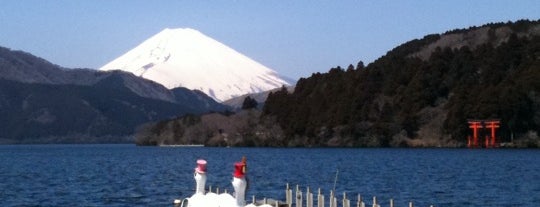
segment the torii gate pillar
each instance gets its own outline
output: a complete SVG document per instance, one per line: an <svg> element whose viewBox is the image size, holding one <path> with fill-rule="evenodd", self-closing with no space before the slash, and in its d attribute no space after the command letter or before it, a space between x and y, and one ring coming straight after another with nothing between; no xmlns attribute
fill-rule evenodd
<svg viewBox="0 0 540 207"><path fill-rule="evenodd" d="M485 127L489 129L490 129L491 133L490 141L488 145L485 147L495 147L497 146L496 139L496 128L499 128L500 126L500 120L489 120L485 121Z"/></svg>
<svg viewBox="0 0 540 207"><path fill-rule="evenodd" d="M471 145L467 147L475 147L475 148L479 146L478 143L478 129L479 129L483 128L482 123L482 121L478 120L470 120L468 121L469 125L469 129L470 127L473 131L473 139L471 144L469 140L469 144Z"/></svg>

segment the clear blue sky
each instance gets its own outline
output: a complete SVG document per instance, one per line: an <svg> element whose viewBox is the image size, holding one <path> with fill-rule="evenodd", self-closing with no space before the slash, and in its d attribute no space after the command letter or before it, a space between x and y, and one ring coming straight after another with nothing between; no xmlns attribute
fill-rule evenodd
<svg viewBox="0 0 540 207"><path fill-rule="evenodd" d="M285 0L281 1L239 0L208 1L158 0L0 0L0 46L26 51L65 67L98 68L131 49L146 39L166 28L194 28L290 78L308 77L315 72L325 72L338 65L344 67L362 60L366 65L401 43L435 33L439 33L458 28L466 28L492 22L504 22L525 19L535 20L540 19L540 0L397 0L389 1L383 0L331 1Z"/></svg>

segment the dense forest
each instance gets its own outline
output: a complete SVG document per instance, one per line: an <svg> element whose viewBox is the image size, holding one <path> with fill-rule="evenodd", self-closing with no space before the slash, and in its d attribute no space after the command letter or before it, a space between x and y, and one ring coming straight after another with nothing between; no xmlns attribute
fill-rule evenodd
<svg viewBox="0 0 540 207"><path fill-rule="evenodd" d="M335 138L342 144L356 146L408 146L412 145L431 146L447 146L464 144L469 131L467 119L500 119L502 124L499 135L505 142L512 134L523 136L539 132L540 125L540 35L529 35L529 30L538 29L538 22L520 21L515 23L485 25L483 28L473 28L448 32L442 35L429 35L420 40L413 40L396 48L366 67L360 62L355 68L352 64L346 69L338 67L331 69L327 74L314 74L310 77L299 80L293 93L282 91L270 94L264 107L264 116L275 116L288 137L303 137L312 145L327 145L330 139ZM446 35L456 34L480 36L485 34L473 34L479 31L487 34L487 41L481 43L474 41L459 47L435 47L427 58L416 55L430 44L435 44ZM508 29L512 32L498 36L499 31Z"/></svg>
<svg viewBox="0 0 540 207"><path fill-rule="evenodd" d="M508 142L515 137L515 146L526 147L538 147L540 143L538 136L540 129L540 21L521 20L516 22L489 24L479 27L449 31L443 34L428 35L423 38L410 41L397 47L367 66L362 62L344 68L336 67L323 74L317 73L307 78L300 78L293 93L284 89L270 93L261 114L256 119L251 111L248 123L227 131L215 124L211 127L198 121L185 125L185 118L162 122L147 127L137 138L140 144L150 144L146 140L161 136L167 132L173 136L187 136L183 133L171 134L175 129L173 122L185 129L190 129L190 125L199 127L205 136L197 139L199 143L216 146L215 140L225 134L231 139L231 135L237 135L237 141L226 145L255 146L326 146L371 147L403 146L418 147L464 147L471 132L466 121L470 119L500 119L501 125L497 132L499 142ZM227 122L239 121L238 115L222 116L235 118L220 120Z"/></svg>

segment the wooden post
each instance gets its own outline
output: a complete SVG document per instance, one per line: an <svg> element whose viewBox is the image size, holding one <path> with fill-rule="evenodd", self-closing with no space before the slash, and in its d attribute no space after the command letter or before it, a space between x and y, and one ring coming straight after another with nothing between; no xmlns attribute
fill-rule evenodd
<svg viewBox="0 0 540 207"><path fill-rule="evenodd" d="M346 200L346 204L345 202L344 207L350 207L350 200Z"/></svg>
<svg viewBox="0 0 540 207"><path fill-rule="evenodd" d="M413 202L411 200L409 203L409 207L414 207Z"/></svg>
<svg viewBox="0 0 540 207"><path fill-rule="evenodd" d="M324 202L325 204L324 199L324 195L322 195L321 190L319 187L318 192L318 205L316 206L320 207L324 207Z"/></svg>
<svg viewBox="0 0 540 207"><path fill-rule="evenodd" d="M288 183L287 182L286 189L286 204L290 207L292 206L292 190L290 188Z"/></svg>
<svg viewBox="0 0 540 207"><path fill-rule="evenodd" d="M287 183L286 185L285 194L285 198L286 196L285 201L286 204L290 204L289 189L289 183Z"/></svg>
<svg viewBox="0 0 540 207"><path fill-rule="evenodd" d="M343 194L343 202L342 206L345 207L350 207L350 200L348 199L347 198L345 191Z"/></svg>
<svg viewBox="0 0 540 207"><path fill-rule="evenodd" d="M267 198L265 197L263 200L263 204L269 204L267 202Z"/></svg>
<svg viewBox="0 0 540 207"><path fill-rule="evenodd" d="M347 205L347 200L348 202L346 195L345 191L344 193L343 191L342 207L350 207L348 206Z"/></svg>
<svg viewBox="0 0 540 207"><path fill-rule="evenodd" d="M254 194L252 197L252 203L255 204L256 203L256 199Z"/></svg>
<svg viewBox="0 0 540 207"><path fill-rule="evenodd" d="M363 207L361 194L358 194L357 199L357 207Z"/></svg>
<svg viewBox="0 0 540 207"><path fill-rule="evenodd" d="M373 198L373 207L377 207L377 200L375 195Z"/></svg>
<svg viewBox="0 0 540 207"><path fill-rule="evenodd" d="M220 188L216 187L216 194L219 194L219 189Z"/></svg>
<svg viewBox="0 0 540 207"><path fill-rule="evenodd" d="M306 198L306 207L313 207L313 195L310 191L310 189L311 188L307 187Z"/></svg>
<svg viewBox="0 0 540 207"><path fill-rule="evenodd" d="M334 205L334 193L331 189L330 194L329 203L329 207L337 207L335 206Z"/></svg>
<svg viewBox="0 0 540 207"><path fill-rule="evenodd" d="M310 207L312 207L314 206L314 201L313 194L314 193L310 192L309 196L308 199L309 197Z"/></svg>
<svg viewBox="0 0 540 207"><path fill-rule="evenodd" d="M297 184L296 191L296 207L302 207L302 192L300 190L298 185Z"/></svg>
<svg viewBox="0 0 540 207"><path fill-rule="evenodd" d="M394 207L394 200L392 199L390 199L390 207Z"/></svg>

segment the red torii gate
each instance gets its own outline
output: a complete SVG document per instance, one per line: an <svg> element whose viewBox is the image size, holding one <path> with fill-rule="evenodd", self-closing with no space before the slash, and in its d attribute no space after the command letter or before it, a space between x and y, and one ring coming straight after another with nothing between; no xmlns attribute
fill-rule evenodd
<svg viewBox="0 0 540 207"><path fill-rule="evenodd" d="M473 136L472 141L470 136L468 136L468 143L467 145L469 148L474 147L478 147L478 129L479 129L483 128L482 121L478 120L470 120L468 121L469 125L469 128L473 129Z"/></svg>
<svg viewBox="0 0 540 207"><path fill-rule="evenodd" d="M468 141L467 145L470 149L472 147L476 148L479 147L478 138L478 130L483 128L490 129L491 133L491 137L486 136L484 142L484 147L487 148L493 147L497 147L496 136L496 128L500 128L500 120L496 119L491 119L489 120L468 120L469 128L473 129L473 134L472 141L470 136L468 136Z"/></svg>
<svg viewBox="0 0 540 207"><path fill-rule="evenodd" d="M497 143L496 142L496 137L495 130L500 127L500 120L486 120L485 123L485 127L489 129L491 129L491 138L489 143L490 144L486 144L486 147L496 147ZM485 142L487 143L487 141Z"/></svg>

